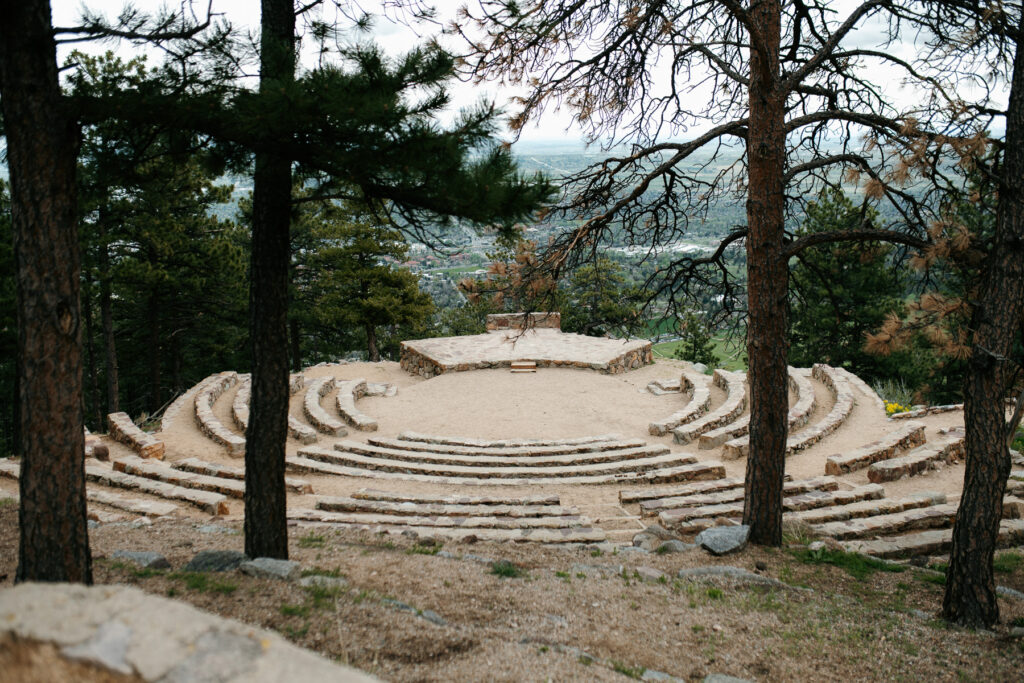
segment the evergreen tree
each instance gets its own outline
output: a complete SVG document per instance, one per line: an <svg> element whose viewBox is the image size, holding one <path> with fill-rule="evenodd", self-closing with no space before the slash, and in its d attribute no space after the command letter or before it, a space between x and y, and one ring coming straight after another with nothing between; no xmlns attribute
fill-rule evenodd
<svg viewBox="0 0 1024 683"><path fill-rule="evenodd" d="M673 353L673 358L703 364L714 368L721 361L715 353L711 333L705 321L691 311L687 311L685 315L678 321L679 342Z"/></svg>

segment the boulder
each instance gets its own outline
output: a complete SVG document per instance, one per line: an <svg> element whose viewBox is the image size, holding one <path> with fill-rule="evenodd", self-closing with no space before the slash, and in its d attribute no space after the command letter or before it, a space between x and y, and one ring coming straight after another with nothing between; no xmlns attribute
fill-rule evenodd
<svg viewBox="0 0 1024 683"><path fill-rule="evenodd" d="M230 550L205 550L200 552L184 567L184 571L201 572L217 572L230 571L236 569L244 562L248 560L247 556L242 552Z"/></svg>
<svg viewBox="0 0 1024 683"><path fill-rule="evenodd" d="M141 568L148 569L171 569L171 565L163 555L154 551L138 551L116 550L112 554L113 558L127 560L132 562Z"/></svg>
<svg viewBox="0 0 1024 683"><path fill-rule="evenodd" d="M714 527L701 532L696 539L696 543L712 554L718 556L724 555L740 551L746 546L750 530L749 525L739 525L731 527Z"/></svg>
<svg viewBox="0 0 1024 683"><path fill-rule="evenodd" d="M239 569L245 574L259 578L271 578L290 581L297 579L301 573L301 566L299 562L263 557L240 563Z"/></svg>

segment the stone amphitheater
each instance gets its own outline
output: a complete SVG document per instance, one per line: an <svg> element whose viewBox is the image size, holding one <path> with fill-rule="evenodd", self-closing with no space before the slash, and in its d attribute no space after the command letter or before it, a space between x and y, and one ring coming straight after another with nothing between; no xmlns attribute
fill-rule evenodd
<svg viewBox="0 0 1024 683"><path fill-rule="evenodd" d="M401 362L322 364L292 376L287 457L289 518L297 525L328 525L439 538L570 544L613 543L657 545L672 537L686 540L708 527L740 523L749 416L745 374L718 370L706 375L684 361L653 361L650 342L588 338L559 332L557 315L546 314L521 329L522 317L494 317L484 335L405 342ZM846 370L817 365L789 370L790 400L785 519L804 523L812 533L852 550L889 558L946 552L963 476L963 415L959 406L934 407L887 417L882 401L867 384ZM242 517L244 430L249 418L250 377L227 371L206 378L170 405L157 432L144 433L123 413L110 415L108 435L87 435L87 486L90 517L100 523L145 516ZM1004 545L1024 544L1024 472L1015 468L1006 497L1000 540ZM15 459L0 461L0 496L16 496L19 463ZM654 524L669 532L658 537L643 532Z"/></svg>

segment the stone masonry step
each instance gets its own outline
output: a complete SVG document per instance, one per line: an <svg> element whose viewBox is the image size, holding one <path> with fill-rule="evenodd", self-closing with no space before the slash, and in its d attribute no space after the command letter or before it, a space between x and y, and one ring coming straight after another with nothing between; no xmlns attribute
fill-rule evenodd
<svg viewBox="0 0 1024 683"><path fill-rule="evenodd" d="M868 470L868 479L873 482L881 482L894 481L907 476L914 476L936 468L937 464L955 461L964 458L964 441L962 431L953 429L944 440L926 444L918 447L901 456L872 463Z"/></svg>
<svg viewBox="0 0 1024 683"><path fill-rule="evenodd" d="M165 447L164 443L152 435L144 431L135 424L127 413L121 412L117 412L107 415L109 436L117 441L126 444L142 457L160 460L164 457Z"/></svg>
<svg viewBox="0 0 1024 683"><path fill-rule="evenodd" d="M886 559L904 558L917 556L946 554L950 551L952 543L952 529L935 529L893 537L888 537L872 540L860 540L841 543L847 552L855 552ZM1000 522L997 538L997 547L1002 548L1024 546L1024 519L1005 519Z"/></svg>
<svg viewBox="0 0 1024 683"><path fill-rule="evenodd" d="M348 512L333 510L326 510L317 506L316 511L331 515L327 519L331 521L353 524L376 524L420 526L425 527L492 528L514 529L535 528L560 528L585 527L591 523L589 519L578 515L551 517L506 517L494 515L461 516L437 515L404 515L363 512Z"/></svg>
<svg viewBox="0 0 1024 683"><path fill-rule="evenodd" d="M642 483L659 484L722 478L725 474L724 464L717 461L707 461L673 467L665 467L643 472L623 472L615 474L580 476L514 478L494 478L443 476L367 469L329 463L304 457L300 455L286 457L286 467L292 471L376 479L410 481L447 485L472 486L535 486L577 484L586 485L619 484L623 483L638 484Z"/></svg>
<svg viewBox="0 0 1024 683"><path fill-rule="evenodd" d="M332 445L337 451L405 462L431 463L438 466L445 465L476 467L531 467L555 466L568 467L587 464L613 463L660 456L670 453L670 448L660 445L655 445L619 450L611 450L582 454L510 456L475 455L457 455L390 448L346 440ZM690 462L695 461L695 456L691 456Z"/></svg>
<svg viewBox="0 0 1024 683"><path fill-rule="evenodd" d="M789 432L794 432L808 423L816 405L815 393L806 369L788 368L789 384L797 399L789 410L787 418ZM722 457L734 459L747 456L749 449L749 413L744 419L732 424L736 426L731 429L727 426L701 436L699 444L701 449L717 447L728 442L728 447L723 449Z"/></svg>
<svg viewBox="0 0 1024 683"><path fill-rule="evenodd" d="M218 493L182 487L164 482L119 472L104 466L85 464L86 480L111 487L133 490L171 500L186 502L214 515L224 515L229 513L227 497Z"/></svg>
<svg viewBox="0 0 1024 683"><path fill-rule="evenodd" d="M249 406L251 390L251 380L246 374L234 397L232 407L232 414L236 425L242 433L247 429L249 416ZM305 445L317 442L317 434L314 429L303 423L294 416L289 413L288 418L288 436ZM293 375L290 387L293 394L303 386L303 375Z"/></svg>
<svg viewBox="0 0 1024 683"><path fill-rule="evenodd" d="M649 434L661 436L680 426L697 419L706 414L710 406L711 391L710 386L712 378L697 372L691 366L683 370L680 380L676 383L677 391L689 393L690 399L683 408L663 420L649 423ZM661 383L661 391L668 391L668 384Z"/></svg>
<svg viewBox="0 0 1024 683"><path fill-rule="evenodd" d="M584 454L605 451L644 447L648 443L640 439L616 440L560 445L501 447L477 447L449 445L376 437L369 437L367 443L376 446L407 451L424 452L455 455L490 456L544 456L570 454Z"/></svg>
<svg viewBox="0 0 1024 683"><path fill-rule="evenodd" d="M825 523L811 527L816 534L842 540L861 538L869 536L885 536L913 530L951 526L958 506L948 503L883 515Z"/></svg>
<svg viewBox="0 0 1024 683"><path fill-rule="evenodd" d="M358 512L395 515L479 517L488 516L517 518L538 517L562 517L579 516L579 508L547 505L458 504L418 503L406 502L378 501L343 497L322 497L317 500L316 509L340 512Z"/></svg>
<svg viewBox="0 0 1024 683"><path fill-rule="evenodd" d="M714 480L702 481L666 488L650 489L620 490L619 495L619 502L623 504L638 503L642 501L674 497L682 497L696 494L707 493L740 487L744 487L744 480L737 478L723 478Z"/></svg>
<svg viewBox="0 0 1024 683"><path fill-rule="evenodd" d="M544 477L556 478L591 475L616 474L641 471L693 463L697 460L693 454L673 453L618 462L552 466L495 466L491 467L451 464L447 462L437 463L402 461L389 457L373 457L349 451L330 450L319 447L310 447L298 450L298 455L331 463L376 470L440 476L473 477L494 479L509 478Z"/></svg>
<svg viewBox="0 0 1024 683"><path fill-rule="evenodd" d="M735 421L744 411L747 403L746 390L746 376L742 373L733 373L720 370L716 370L713 379L714 383L726 392L726 396L722 404L699 419L675 428L672 431L675 442L681 444L687 444L696 439L702 434Z"/></svg>
<svg viewBox="0 0 1024 683"><path fill-rule="evenodd" d="M244 468L204 461L197 458L189 458L179 461L170 463L171 467L177 470L215 477L245 481L245 472ZM313 494L312 484L305 480L286 477L285 482L287 489L298 494Z"/></svg>
<svg viewBox="0 0 1024 683"><path fill-rule="evenodd" d="M201 431L209 438L219 444L226 447L231 455L241 456L244 452L245 446L245 439L233 432L216 417L213 412L213 405L223 393L235 385L238 381L238 376L236 372L227 371L208 377L202 382L194 400L194 413L196 422Z"/></svg>
<svg viewBox="0 0 1024 683"><path fill-rule="evenodd" d="M847 505L807 510L793 513L787 518L810 524L821 524L868 517L873 517L942 504L947 502L945 494L933 492L921 492L897 499L883 498L852 503Z"/></svg>
<svg viewBox="0 0 1024 683"><path fill-rule="evenodd" d="M451 505L485 505L556 506L560 506L560 498L556 495L502 496L489 495L473 496L457 494L410 493L386 491L364 488L360 488L350 496L357 499L396 502L405 502L429 504L433 503Z"/></svg>
<svg viewBox="0 0 1024 683"><path fill-rule="evenodd" d="M346 528L363 529L375 533L402 534L412 532L421 537L442 539L453 541L461 541L470 537L486 541L533 542L542 543L596 543L606 540L606 534L602 529L581 527L509 529L472 528L369 524L357 524L333 521L332 516L338 513L313 510L293 510L288 513L289 519Z"/></svg>
<svg viewBox="0 0 1024 683"><path fill-rule="evenodd" d="M343 436L347 434L347 430L341 421L328 413L321 405L321 398L335 389L335 379L331 377L322 377L310 381L306 389L303 402L303 409L305 416L318 431L331 436Z"/></svg>
<svg viewBox="0 0 1024 683"><path fill-rule="evenodd" d="M710 491L681 496L672 496L660 499L646 500L640 502L640 508L642 516L653 516L663 510L677 508L710 506L744 500L743 482L739 481L738 485L731 488L715 491ZM839 481L832 477L828 476L804 480L785 482L783 489L784 494L794 495L811 491L836 491L839 487Z"/></svg>
<svg viewBox="0 0 1024 683"><path fill-rule="evenodd" d="M560 439L482 439L442 436L428 435L410 431L403 431L397 436L399 440L441 445L461 446L475 448L503 448L561 446L598 443L612 441L619 441L623 438L617 434L609 434Z"/></svg>
<svg viewBox="0 0 1024 683"><path fill-rule="evenodd" d="M135 457L125 457L112 462L113 470L127 474L163 482L184 488L204 490L240 499L244 498L244 482L233 479L228 479L174 469L168 465L149 462Z"/></svg>
<svg viewBox="0 0 1024 683"><path fill-rule="evenodd" d="M826 474L837 475L849 473L862 468L867 467L876 462L892 458L897 452L925 444L925 426L917 422L907 422L878 440L848 452L835 454L828 456L825 468Z"/></svg>
<svg viewBox="0 0 1024 683"><path fill-rule="evenodd" d="M337 381L337 390L336 403L339 414L344 421L359 431L376 431L378 427L377 420L365 414L356 407L356 400L367 394L367 382L363 379Z"/></svg>

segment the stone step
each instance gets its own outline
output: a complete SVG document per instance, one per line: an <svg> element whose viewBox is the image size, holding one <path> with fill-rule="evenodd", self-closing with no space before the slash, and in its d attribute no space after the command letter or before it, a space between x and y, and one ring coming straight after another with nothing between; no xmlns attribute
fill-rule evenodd
<svg viewBox="0 0 1024 683"><path fill-rule="evenodd" d="M536 361L521 360L519 361L510 361L510 371L513 373L530 373L538 371Z"/></svg>
<svg viewBox="0 0 1024 683"><path fill-rule="evenodd" d="M964 458L964 440L961 431L953 430L945 440L920 446L899 457L879 461L871 464L868 470L868 479L873 482L883 482L894 481L907 476L914 476L936 468L936 464L952 462Z"/></svg>
<svg viewBox="0 0 1024 683"><path fill-rule="evenodd" d="M696 482L669 488L652 489L620 490L619 495L619 500L621 504L638 503L642 501L673 497L680 497L735 488L744 486L744 480L737 478L723 478L713 480Z"/></svg>
<svg viewBox="0 0 1024 683"><path fill-rule="evenodd" d="M249 405L251 394L251 380L248 375L241 375L241 383L233 399L232 406L232 414L236 427L244 433L247 429L249 418ZM307 446L317 441L316 431L289 413L288 418L288 436ZM293 395L304 386L303 375L293 375L290 384L290 390Z"/></svg>
<svg viewBox="0 0 1024 683"><path fill-rule="evenodd" d="M214 415L212 407L219 397L238 382L238 377L237 373L229 371L210 376L203 381L194 398L194 416L199 429L210 439L227 448L230 454L239 456L244 453L245 445L245 439L231 431Z"/></svg>
<svg viewBox="0 0 1024 683"><path fill-rule="evenodd" d="M960 411L964 410L964 404L952 404L936 406L930 406L914 410L894 414L888 417L893 420L908 419L913 419L941 413Z"/></svg>
<svg viewBox="0 0 1024 683"><path fill-rule="evenodd" d="M832 522L811 526L816 535L831 537L840 540L846 540L871 536L885 536L913 530L950 526L956 514L957 505L947 503L882 515Z"/></svg>
<svg viewBox="0 0 1024 683"><path fill-rule="evenodd" d="M738 485L727 489L680 496L673 496L660 499L646 500L640 502L641 515L646 516L654 516L662 510L689 507L699 507L723 504L743 500L744 496L743 482L739 481ZM828 476L811 479L784 482L783 493L792 495L814 491L836 491L839 487L839 481L832 477Z"/></svg>
<svg viewBox="0 0 1024 683"><path fill-rule="evenodd" d="M704 450L709 450L721 446L727 442L745 436L749 430L750 415L748 414L741 417L735 421L713 430L707 432L701 435L698 440L698 448ZM726 457L733 459L739 456L730 451Z"/></svg>
<svg viewBox="0 0 1024 683"><path fill-rule="evenodd" d="M916 447L925 443L925 426L917 422L907 422L878 440L846 453L829 455L826 461L825 474L837 475L849 473L868 466L876 462L893 458L897 452Z"/></svg>
<svg viewBox="0 0 1024 683"><path fill-rule="evenodd" d="M650 434L660 436L668 433L673 429L697 419L706 414L710 406L710 386L712 378L697 372L691 368L687 368L682 371L681 379L676 383L677 391L689 393L690 398L684 408L674 413L664 420L650 423L648 428ZM671 386L666 384L662 387Z"/></svg>
<svg viewBox="0 0 1024 683"><path fill-rule="evenodd" d="M186 502L214 515L224 515L230 513L226 496L208 491L182 487L164 482L116 471L101 465L93 465L87 463L85 467L86 480L111 487L133 490L171 500Z"/></svg>
<svg viewBox="0 0 1024 683"><path fill-rule="evenodd" d="M406 450L398 448L389 448L352 441L343 441L332 445L338 451L403 462L428 463L439 466L444 465L474 467L528 467L532 468L548 466L557 467L583 466L587 464L612 463L655 457L671 453L667 446L656 445L618 450L608 450L583 454L510 456L472 455L459 455ZM696 460L695 456L689 456L691 462Z"/></svg>
<svg viewBox="0 0 1024 683"><path fill-rule="evenodd" d="M799 429L808 423L816 405L816 399L813 387L807 375L807 371L790 367L788 371L789 384L798 399L788 411L788 430L792 432ZM749 450L749 414L745 419L736 423L736 429L732 430L725 428L702 435L699 444L699 448L713 448L724 444L722 458L735 459L748 456Z"/></svg>
<svg viewBox="0 0 1024 683"><path fill-rule="evenodd" d="M485 439L439 436L422 434L410 431L404 431L399 434L397 439L407 441L438 445L461 446L475 448L508 448L576 445L585 444L593 444L612 441L621 441L622 437L617 434L609 434L560 439Z"/></svg>
<svg viewBox="0 0 1024 683"><path fill-rule="evenodd" d="M649 382L646 388L651 393L655 395L664 395L670 393L678 393L684 390L681 380L677 378L665 378L667 379L656 380Z"/></svg>
<svg viewBox="0 0 1024 683"><path fill-rule="evenodd" d="M367 394L367 382L363 379L349 380L336 382L338 392L336 398L337 409L342 419L348 424L361 431L376 431L378 427L377 420L365 414L356 407L356 400Z"/></svg>
<svg viewBox="0 0 1024 683"><path fill-rule="evenodd" d="M447 445L377 437L367 438L367 443L375 446L406 451L423 452L452 455L481 456L544 456L570 454L582 454L647 446L647 442L640 439L605 441L585 443L542 446L492 447L476 447Z"/></svg>
<svg viewBox="0 0 1024 683"><path fill-rule="evenodd" d="M873 388L857 375L844 368L835 368L836 372L845 378L850 384L864 395L873 408L885 414L885 403L881 397L877 394Z"/></svg>
<svg viewBox="0 0 1024 683"><path fill-rule="evenodd" d="M322 406L320 402L323 397L335 389L335 379L331 377L322 377L310 381L307 386L303 402L304 415L317 431L335 437L347 435L347 430L341 421L328 413Z"/></svg>
<svg viewBox="0 0 1024 683"><path fill-rule="evenodd" d="M556 506L560 505L560 497L555 495L507 496L484 495L480 496L470 496L459 494L403 493L362 488L351 494L352 499L420 503L425 504L472 505L490 504L497 505L507 505Z"/></svg>
<svg viewBox="0 0 1024 683"><path fill-rule="evenodd" d="M840 428L848 418L854 406L854 395L850 384L835 368L817 363L812 369L812 376L827 386L835 399L834 405L828 414L821 420L795 434L788 437L786 445L786 456L805 450ZM723 449L723 454L729 447L728 443Z"/></svg>
<svg viewBox="0 0 1024 683"><path fill-rule="evenodd" d="M195 489L217 493L240 499L244 498L245 485L242 481L211 476L178 470L164 464L159 464L132 457L118 459L112 463L114 471L163 482L184 488Z"/></svg>
<svg viewBox="0 0 1024 683"><path fill-rule="evenodd" d="M425 527L492 528L514 529L537 528L566 528L587 526L591 524L590 520L579 515L560 516L516 517L482 514L470 516L389 514L384 512L356 511L344 511L324 508L318 505L315 511L329 514L331 521L353 524L376 524L420 526Z"/></svg>
<svg viewBox="0 0 1024 683"><path fill-rule="evenodd" d="M675 467L666 467L643 472L625 472L609 475L515 478L491 478L444 476L366 469L335 464L303 457L299 455L286 457L286 467L292 471L345 476L420 482L444 485L475 486L532 486L576 484L589 485L632 483L669 483L723 478L725 473L724 464L716 461L701 462Z"/></svg>
<svg viewBox="0 0 1024 683"><path fill-rule="evenodd" d="M142 457L163 460L166 445L154 436L145 432L135 424L127 413L121 412L116 412L107 415L109 436L115 440L127 445Z"/></svg>
<svg viewBox="0 0 1024 683"><path fill-rule="evenodd" d="M606 540L606 533L598 528L581 527L508 529L448 527L350 523L337 521L332 516L339 514L315 510L293 510L288 513L289 519L308 523L329 525L340 528L360 529L375 533L401 534L411 532L421 537L441 539L451 541L462 541L470 537L485 541L498 541L552 543L596 543Z"/></svg>
<svg viewBox="0 0 1024 683"><path fill-rule="evenodd" d="M946 503L947 501L945 494L932 492L913 493L906 497L898 499L881 498L832 507L807 510L793 513L786 519L791 519L809 524L817 524L884 515Z"/></svg>
<svg viewBox="0 0 1024 683"><path fill-rule="evenodd" d="M173 469L214 477L244 481L245 475L244 467L238 467L213 463L194 458L189 458L169 464ZM286 477L285 482L287 489L298 494L313 494L313 489L310 483L304 480Z"/></svg>
<svg viewBox="0 0 1024 683"><path fill-rule="evenodd" d="M243 433L247 430L249 418L249 406L251 391L251 376L247 374L243 375L239 375L239 386L232 401L232 415L236 428Z"/></svg>
<svg viewBox="0 0 1024 683"><path fill-rule="evenodd" d="M392 454L387 457L375 457L351 451L330 450L319 447L308 447L298 451L299 456L347 466L376 470L440 476L471 477L494 479L505 478L560 478L578 476L614 474L643 471L684 464L693 464L696 460L695 455L683 453L672 453L609 463L571 464L556 466L537 466L525 464L518 466L480 466L452 464L448 462L421 462L396 459Z"/></svg>
<svg viewBox="0 0 1024 683"><path fill-rule="evenodd" d="M744 411L747 405L746 388L746 376L742 373L733 373L720 370L716 370L713 376L714 383L726 392L726 397L722 404L715 410L694 421L672 429L673 437L676 443L687 444L696 439L704 433L735 421Z"/></svg>
<svg viewBox="0 0 1024 683"><path fill-rule="evenodd" d="M871 484L854 489L826 491L814 490L783 498L783 510L789 512L847 504L868 499L879 499L885 494L881 486ZM667 528L678 529L685 531L694 531L699 530L691 522L698 520L702 521L701 528L706 528L703 521L724 517L740 517L743 513L743 501L698 507L691 507L663 510L657 514L661 525Z"/></svg>
<svg viewBox="0 0 1024 683"><path fill-rule="evenodd" d="M952 543L952 529L935 529L893 537L870 540L860 540L841 543L847 552L855 552L885 559L903 558L927 555L942 555L950 552ZM1000 522L997 538L997 547L1001 548L1018 547L1024 544L1024 519L1005 519Z"/></svg>
<svg viewBox="0 0 1024 683"><path fill-rule="evenodd" d="M410 515L430 517L441 516L474 517L502 517L517 518L540 517L579 517L579 508L548 505L454 504L399 502L366 500L347 497L322 497L317 500L316 509L339 512L384 514L405 516Z"/></svg>

